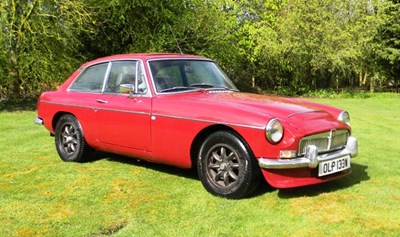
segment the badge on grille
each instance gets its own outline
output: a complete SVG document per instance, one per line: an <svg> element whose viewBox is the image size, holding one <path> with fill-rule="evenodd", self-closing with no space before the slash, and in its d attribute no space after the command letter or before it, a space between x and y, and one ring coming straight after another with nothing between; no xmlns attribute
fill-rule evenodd
<svg viewBox="0 0 400 237"><path fill-rule="evenodd" d="M336 129L332 129L329 134L328 139L328 150L329 150L331 149L332 141L336 136Z"/></svg>
<svg viewBox="0 0 400 237"><path fill-rule="evenodd" d="M330 137L333 138L337 137L336 136L336 129L332 129L330 133Z"/></svg>

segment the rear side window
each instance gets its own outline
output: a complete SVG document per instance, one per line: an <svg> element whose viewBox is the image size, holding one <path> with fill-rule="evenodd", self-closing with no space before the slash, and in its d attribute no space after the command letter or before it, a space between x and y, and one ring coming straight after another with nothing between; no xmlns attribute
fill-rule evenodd
<svg viewBox="0 0 400 237"><path fill-rule="evenodd" d="M107 71L108 63L102 63L104 64L99 64L86 68L83 73L81 73L79 77L74 82L69 89L70 91L89 92L97 93L101 93L105 76Z"/></svg>

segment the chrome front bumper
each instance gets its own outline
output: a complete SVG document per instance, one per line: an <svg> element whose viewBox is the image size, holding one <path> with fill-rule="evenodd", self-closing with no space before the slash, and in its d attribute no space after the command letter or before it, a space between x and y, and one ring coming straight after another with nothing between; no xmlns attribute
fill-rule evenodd
<svg viewBox="0 0 400 237"><path fill-rule="evenodd" d="M289 159L279 159L261 158L258 160L261 168L270 169L280 169L301 168L303 167L316 168L320 162L334 159L342 157L349 156L353 158L357 156L358 152L358 143L357 139L353 137L349 137L345 148L341 150L324 154L318 155L318 151L315 145L311 145L307 146L306 151L304 157Z"/></svg>
<svg viewBox="0 0 400 237"><path fill-rule="evenodd" d="M34 120L34 123L38 125L43 125L43 120L40 118L36 117Z"/></svg>

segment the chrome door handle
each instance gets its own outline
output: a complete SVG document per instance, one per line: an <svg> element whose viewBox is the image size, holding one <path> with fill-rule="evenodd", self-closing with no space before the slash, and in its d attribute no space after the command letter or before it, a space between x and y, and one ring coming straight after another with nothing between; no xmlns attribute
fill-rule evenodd
<svg viewBox="0 0 400 237"><path fill-rule="evenodd" d="M97 99L96 102L104 104L107 104L109 102L107 100Z"/></svg>

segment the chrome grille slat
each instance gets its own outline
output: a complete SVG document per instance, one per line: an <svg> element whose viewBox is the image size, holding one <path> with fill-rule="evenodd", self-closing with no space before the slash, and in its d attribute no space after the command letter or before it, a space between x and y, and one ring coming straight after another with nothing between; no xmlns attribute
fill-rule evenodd
<svg viewBox="0 0 400 237"><path fill-rule="evenodd" d="M349 137L349 131L345 130L330 130L332 131L317 134L305 137L300 140L299 146L298 153L300 156L305 154L306 147L310 145L315 145L317 148L319 153L327 152L344 148L347 142L347 138Z"/></svg>
<svg viewBox="0 0 400 237"><path fill-rule="evenodd" d="M332 138L331 149L331 150L334 149L338 149L344 147L346 145L347 139L349 135L347 131L346 133L338 134L336 136L333 140Z"/></svg>

